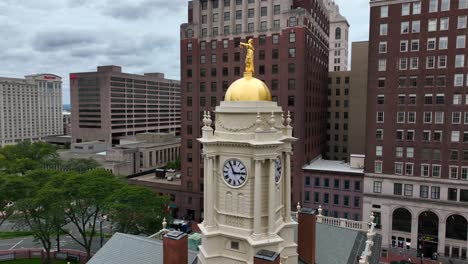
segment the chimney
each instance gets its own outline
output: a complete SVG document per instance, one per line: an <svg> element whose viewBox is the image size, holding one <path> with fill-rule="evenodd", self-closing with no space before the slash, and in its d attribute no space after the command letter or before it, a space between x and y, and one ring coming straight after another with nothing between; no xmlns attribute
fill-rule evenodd
<svg viewBox="0 0 468 264"><path fill-rule="evenodd" d="M301 260L306 264L315 264L316 239L316 215L314 210L307 208L303 208L298 215L298 249L299 259Z"/></svg>
<svg viewBox="0 0 468 264"><path fill-rule="evenodd" d="M188 263L188 237L185 233L178 231L171 231L163 237L163 264L183 264Z"/></svg>
<svg viewBox="0 0 468 264"><path fill-rule="evenodd" d="M280 264L280 254L278 253L262 249L263 250L258 251L256 255L254 257L254 264Z"/></svg>

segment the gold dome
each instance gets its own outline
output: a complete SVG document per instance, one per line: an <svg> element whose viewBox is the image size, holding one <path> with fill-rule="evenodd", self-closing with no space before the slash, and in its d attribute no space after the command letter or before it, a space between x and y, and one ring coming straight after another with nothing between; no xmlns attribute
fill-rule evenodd
<svg viewBox="0 0 468 264"><path fill-rule="evenodd" d="M269 89L266 84L262 81L256 78L252 77L252 73L245 72L243 78L237 80L231 84L226 93L224 100L227 101L271 101L272 99Z"/></svg>

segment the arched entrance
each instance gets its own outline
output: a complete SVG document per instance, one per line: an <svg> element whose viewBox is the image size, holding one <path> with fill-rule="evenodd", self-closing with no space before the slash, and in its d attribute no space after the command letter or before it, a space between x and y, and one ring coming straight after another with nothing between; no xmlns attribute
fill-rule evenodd
<svg viewBox="0 0 468 264"><path fill-rule="evenodd" d="M444 251L444 255L453 258L457 259L461 257L462 259L466 259L467 252L466 251L466 246L468 226L468 222L466 218L458 214L454 214L449 216L446 220L446 239L450 239L460 241L457 243L451 243L445 246Z"/></svg>
<svg viewBox="0 0 468 264"><path fill-rule="evenodd" d="M391 243L392 241L392 247L407 248L408 250L411 246L411 229L412 215L410 211L404 208L397 208L392 215L392 237Z"/></svg>
<svg viewBox="0 0 468 264"><path fill-rule="evenodd" d="M406 232L411 233L411 220L412 216L410 212L407 209L403 208L398 208L393 212L392 219L392 230Z"/></svg>
<svg viewBox="0 0 468 264"><path fill-rule="evenodd" d="M467 231L468 223L465 217L462 216L457 214L455 214L448 217L446 223L446 238L451 239L466 241L467 241Z"/></svg>
<svg viewBox="0 0 468 264"><path fill-rule="evenodd" d="M437 252L438 240L439 220L438 216L434 213L430 211L424 211L419 215L418 220L418 249L419 253L424 253L424 256L431 257L433 253Z"/></svg>

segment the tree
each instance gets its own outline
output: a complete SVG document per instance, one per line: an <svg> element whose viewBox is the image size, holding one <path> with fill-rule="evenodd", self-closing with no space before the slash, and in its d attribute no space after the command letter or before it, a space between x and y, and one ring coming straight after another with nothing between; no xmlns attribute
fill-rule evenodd
<svg viewBox="0 0 468 264"><path fill-rule="evenodd" d="M83 159L79 159L73 158L65 162L64 160L62 163L62 169L66 170L67 171L73 171L81 173L100 167L100 165L98 162L91 158Z"/></svg>
<svg viewBox="0 0 468 264"><path fill-rule="evenodd" d="M91 248L93 239L96 235L96 223L98 219L105 211L108 206L108 198L117 189L123 187L123 182L114 176L112 173L102 169L97 169L81 174L74 174L67 178L63 183L66 196L64 200L66 208L64 211L67 222L71 223L76 227L78 234L70 232L62 228L62 231L69 235L75 241L85 249L88 259L91 255Z"/></svg>
<svg viewBox="0 0 468 264"><path fill-rule="evenodd" d="M66 224L64 219L63 206L62 208L64 194L63 189L57 188L45 181L35 181L31 174L26 176L17 176L18 181L21 181L21 188L26 191L23 198L18 199L15 203L14 208L16 212L17 224L21 226L26 226L31 230L35 239L41 243L46 253L45 258L42 263L47 264L51 263L51 257L52 241L62 227ZM64 177L56 172L50 171L51 177L59 177L62 181Z"/></svg>
<svg viewBox="0 0 468 264"><path fill-rule="evenodd" d="M24 179L17 176L13 176L0 174L0 226L8 219L13 215L14 209L13 205L20 199L26 196L29 191L29 187L24 184Z"/></svg>
<svg viewBox="0 0 468 264"><path fill-rule="evenodd" d="M111 195L109 199L109 216L117 225L116 231L124 233L139 234L144 234L149 235L158 232L162 227L162 221L165 216L169 220L169 215L164 206L169 203L169 198L166 196L157 196L151 191L143 187L129 186L124 186Z"/></svg>
<svg viewBox="0 0 468 264"><path fill-rule="evenodd" d="M0 148L0 170L10 174L24 174L29 171L44 167L45 165L58 160L58 155L54 146L50 144L42 142L38 142L32 143L28 141L24 141L14 145L10 145Z"/></svg>

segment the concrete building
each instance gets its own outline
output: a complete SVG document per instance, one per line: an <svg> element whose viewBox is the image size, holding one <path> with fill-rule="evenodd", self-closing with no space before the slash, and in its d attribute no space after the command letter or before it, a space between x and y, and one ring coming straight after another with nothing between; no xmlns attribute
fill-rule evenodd
<svg viewBox="0 0 468 264"><path fill-rule="evenodd" d="M350 71L341 71L329 72L328 87L327 95L328 93L327 132L327 143L325 159L348 161L350 154L364 154L365 150L366 130L365 131L366 112L367 86L368 42L352 42L352 67Z"/></svg>
<svg viewBox="0 0 468 264"><path fill-rule="evenodd" d="M346 18L340 14L339 7L334 0L323 0L326 4L329 14L330 19L330 23L329 54L329 72L342 71L348 71L348 62L349 40L349 30L350 26Z"/></svg>
<svg viewBox="0 0 468 264"><path fill-rule="evenodd" d="M390 1L375 0L370 2L370 30L367 117L367 150L365 166L364 199L364 214L374 213L379 221L379 227L383 237L383 247L408 247L429 256L435 253L455 259L467 259L468 181L468 151L466 147L468 140L468 98L466 92L468 75L466 42L468 2L464 0L439 0L417 1L412 0Z"/></svg>
<svg viewBox="0 0 468 264"><path fill-rule="evenodd" d="M351 123L349 115L350 103L349 92L350 94L350 77L351 73L347 71L329 72L328 83L328 89L327 93L328 97L327 126L327 136L326 159L346 161L350 158L349 157L348 143L349 125ZM360 87L358 88L365 89L365 87ZM364 115L365 112L361 113Z"/></svg>
<svg viewBox="0 0 468 264"><path fill-rule="evenodd" d="M120 66L99 66L96 72L74 73L70 74L72 125L72 143L77 143L91 141L101 141L114 145L118 145L121 137L133 136L139 133L174 133L179 136L180 130L180 81L165 79L163 73L149 73L142 75L123 73Z"/></svg>
<svg viewBox="0 0 468 264"><path fill-rule="evenodd" d="M323 211L323 215L359 221L363 221L362 207L364 175L364 156L360 155L351 155L351 163L346 163L341 161L317 159L308 164L303 167L305 177L304 200L304 206L310 208L318 208L320 204Z"/></svg>
<svg viewBox="0 0 468 264"><path fill-rule="evenodd" d="M351 59L350 86L349 95L349 106L348 110L350 123L348 121L348 142L347 140L348 152L351 154L358 154L365 155L366 137L367 137L366 128L367 95L368 66L369 41L352 42Z"/></svg>
<svg viewBox="0 0 468 264"><path fill-rule="evenodd" d="M122 175L126 176L153 170L164 166L169 162L174 162L179 158L180 152L180 138L176 137L170 133L165 134L155 133L144 133L138 134L134 137L127 137L121 140L121 144L110 148L107 143L98 141L76 143L72 143L70 150L63 150L59 151L60 158L64 160L92 158L100 164L102 168L108 169L117 175Z"/></svg>
<svg viewBox="0 0 468 264"><path fill-rule="evenodd" d="M61 77L51 74L38 74L34 75L25 76L25 79L0 77L0 147L26 140L31 141L39 141L47 136L63 134L62 107L62 84Z"/></svg>
<svg viewBox="0 0 468 264"><path fill-rule="evenodd" d="M182 213L187 210L196 210L196 219L200 219L203 206L202 192L204 187L202 182L203 168L200 145L195 141L200 135L198 129L201 125L201 113L205 110L212 110L223 98L224 94L230 83L241 76L244 65L245 50L239 48L239 43L253 37L255 49L255 72L257 77L265 82L271 89L273 100L278 102L285 112L289 111L294 121L295 135L300 140L293 145L296 151L293 167L293 190L290 195L293 202L302 201L302 165L322 154L324 149L326 125L326 91L328 68L328 44L329 22L328 14L325 4L321 1L310 0L304 1L283 0L279 1L226 0L212 1L195 0L188 3L189 22L181 25L181 38L182 94L182 178L183 186L193 186L192 191L185 190L181 201L193 201L193 204L181 203Z"/></svg>
<svg viewBox="0 0 468 264"><path fill-rule="evenodd" d="M63 118L63 135L71 135L71 112L63 110L65 111L62 112Z"/></svg>

